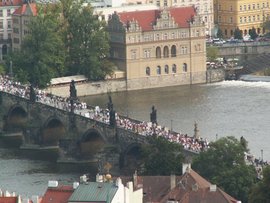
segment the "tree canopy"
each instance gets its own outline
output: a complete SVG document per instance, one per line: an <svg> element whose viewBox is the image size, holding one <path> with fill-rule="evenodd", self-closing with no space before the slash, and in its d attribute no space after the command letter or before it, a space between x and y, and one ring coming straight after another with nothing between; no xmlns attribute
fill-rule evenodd
<svg viewBox="0 0 270 203"><path fill-rule="evenodd" d="M98 19L98 16L94 15L92 7L83 5L83 1L62 0L57 4L38 7L38 15L32 17L28 25L29 32L23 39L21 49L11 54L9 60L13 61L14 72L17 79L22 82L29 82L36 86L45 87L53 77L59 77L69 75L83 74L92 80L99 80L104 79L106 75L112 73L112 65L107 58L109 53L109 40L105 22Z"/></svg>
<svg viewBox="0 0 270 203"><path fill-rule="evenodd" d="M237 39L243 39L242 33L240 29L237 27L234 32L234 38Z"/></svg>
<svg viewBox="0 0 270 203"><path fill-rule="evenodd" d="M201 175L212 182L222 188L228 193L234 197L246 202L248 198L248 194L251 187L254 183L256 179L256 174L255 169L252 165L247 165L244 158L244 152L248 150L243 146L243 140L242 143L233 137L225 137L220 139L215 142L210 143L210 148L206 151L201 153L194 159L193 164L193 168Z"/></svg>
<svg viewBox="0 0 270 203"><path fill-rule="evenodd" d="M73 3L71 7L68 10L68 16L66 17L67 25L67 33L69 37L67 42L68 50L68 62L69 70L71 74L82 74L86 75L90 79L95 80L104 79L106 74L111 73L111 69L112 65L108 62L107 57L109 53L109 41L108 34L106 31L106 25L104 21L100 21L97 16L93 15L93 8L90 6L81 6L81 3Z"/></svg>
<svg viewBox="0 0 270 203"><path fill-rule="evenodd" d="M25 36L22 42L21 50L12 54L11 59L13 61L14 71L15 75L19 81L25 82L25 79L36 86L45 87L49 83L51 78L62 75L64 72L64 64L65 56L64 45L60 35L58 31L59 25L58 19L60 14L54 11L54 9L46 8L46 15L43 15L44 11L42 7L39 7L39 14L36 16L31 18L28 25L29 34Z"/></svg>
<svg viewBox="0 0 270 203"><path fill-rule="evenodd" d="M182 169L183 155L182 150L183 150L181 145L173 142L169 142L168 140L163 137L153 137L149 138L149 145L145 145L142 149L142 157L144 164L144 169L143 174L146 175L171 175L172 173L176 174L180 174L182 173Z"/></svg>
<svg viewBox="0 0 270 203"><path fill-rule="evenodd" d="M249 202L251 203L255 203L259 202L262 203L266 203L270 202L270 192L269 194L270 188L270 166L268 166L263 169L263 177L262 181L261 181L254 185L254 186L251 191L249 198Z"/></svg>
<svg viewBox="0 0 270 203"><path fill-rule="evenodd" d="M207 46L206 51L207 56L207 60L211 62L215 61L215 60L218 56L218 52L219 52L218 48L215 46Z"/></svg>

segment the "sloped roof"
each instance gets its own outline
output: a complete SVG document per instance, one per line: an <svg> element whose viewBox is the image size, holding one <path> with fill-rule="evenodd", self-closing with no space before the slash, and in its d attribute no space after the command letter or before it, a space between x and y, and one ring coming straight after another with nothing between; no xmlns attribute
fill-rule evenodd
<svg viewBox="0 0 270 203"><path fill-rule="evenodd" d="M162 203L166 203L169 199L177 201L183 203L198 202L217 203L235 203L238 201L217 187L216 186L216 191L210 191L210 187L212 184L202 177L197 173L191 169L190 169L181 176L176 176L175 182L176 186L174 189L171 189L171 176L137 176L137 185L133 188L143 187L143 194L144 192L143 202L147 202L149 201ZM123 184L133 179L129 177L121 177Z"/></svg>
<svg viewBox="0 0 270 203"><path fill-rule="evenodd" d="M18 197L0 197L0 203L17 203L18 199Z"/></svg>
<svg viewBox="0 0 270 203"><path fill-rule="evenodd" d="M10 6L17 6L22 5L23 1L22 3L22 0L14 0L10 1L0 1L0 5L1 7Z"/></svg>
<svg viewBox="0 0 270 203"><path fill-rule="evenodd" d="M162 11L163 10L147 10L143 11L124 12L116 13L119 17L121 22L125 24L126 24L130 21L136 20L141 28L142 28L142 31L148 31L153 29L153 25L155 24L157 19L159 18ZM196 14L195 10L193 6L189 6L191 7L174 7L168 8L168 10L175 21L178 25L180 27L187 27L189 26L188 21L189 20Z"/></svg>
<svg viewBox="0 0 270 203"><path fill-rule="evenodd" d="M37 15L37 8L36 3L30 3L28 4L23 4L22 6L15 10L16 11L12 14L15 15L26 15L28 11L29 12L30 11L34 17L35 16Z"/></svg>
<svg viewBox="0 0 270 203"><path fill-rule="evenodd" d="M60 187L52 188L48 188L43 197L41 203L49 203L47 202L54 203L67 203L69 198L73 192L75 190L71 187L73 186L58 186Z"/></svg>
<svg viewBox="0 0 270 203"><path fill-rule="evenodd" d="M111 202L111 201L115 195L118 189L118 188L114 183L94 182L89 182L86 184L80 184L76 189L69 199L68 202L107 202L107 201Z"/></svg>
<svg viewBox="0 0 270 203"><path fill-rule="evenodd" d="M190 171L185 173L181 178L176 187L172 190L159 202L164 203L169 199L174 199L181 202L181 203L198 202L217 203L215 202L222 203L235 203L238 201L237 200L217 187L215 191L210 191L210 187L212 184L206 180L197 173L194 171L190 169Z"/></svg>

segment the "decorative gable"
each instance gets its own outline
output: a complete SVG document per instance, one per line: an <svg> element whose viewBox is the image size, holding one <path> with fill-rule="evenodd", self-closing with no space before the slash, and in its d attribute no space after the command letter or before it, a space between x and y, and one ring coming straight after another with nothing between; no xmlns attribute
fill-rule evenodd
<svg viewBox="0 0 270 203"><path fill-rule="evenodd" d="M178 27L177 23L175 23L174 19L171 15L169 11L170 10L164 9L160 14L160 18L157 18L156 23L157 24L153 26L153 29L156 30L163 29L174 28Z"/></svg>

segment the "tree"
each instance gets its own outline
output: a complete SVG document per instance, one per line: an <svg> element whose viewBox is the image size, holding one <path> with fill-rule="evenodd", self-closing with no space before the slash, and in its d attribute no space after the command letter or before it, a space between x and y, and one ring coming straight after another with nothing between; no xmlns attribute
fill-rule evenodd
<svg viewBox="0 0 270 203"><path fill-rule="evenodd" d="M22 44L21 51L12 54L12 59L14 62L14 72L19 80L24 82L25 78L26 79L35 86L44 87L49 83L52 77L61 76L64 72L64 67L65 53L64 44L58 30L59 26L59 11L54 10L58 7L54 7L46 6L46 15L43 7L38 7L38 15L32 17L30 21L28 26L29 34L23 39Z"/></svg>
<svg viewBox="0 0 270 203"><path fill-rule="evenodd" d="M225 137L227 138L222 138L210 144L210 148L206 151L199 154L199 156L194 159L193 163L193 167L199 174L208 179L213 183L218 185L231 195L245 202L247 201L248 197L249 190L254 183L256 179L256 174L254 166L246 165L244 158L244 152L247 151L243 145L236 138L232 137Z"/></svg>
<svg viewBox="0 0 270 203"><path fill-rule="evenodd" d="M262 23L262 26L266 31L268 34L270 31L270 20L268 19Z"/></svg>
<svg viewBox="0 0 270 203"><path fill-rule="evenodd" d="M270 188L270 166L268 166L263 169L263 177L262 181L261 181L254 185L254 186L251 191L249 198L249 202L251 203L255 203L259 202L262 203L266 203L270 202L270 192L269 194Z"/></svg>
<svg viewBox="0 0 270 203"><path fill-rule="evenodd" d="M217 58L218 54L218 48L215 46L208 46L206 49L207 56L207 60L211 62L212 62Z"/></svg>
<svg viewBox="0 0 270 203"><path fill-rule="evenodd" d="M176 174L180 174L182 173L181 168L181 163L183 162L182 147L181 145L173 142L169 142L168 140L163 137L151 137L153 138L149 138L149 145L147 145L143 146L142 151L142 159L144 163L144 172L143 170L144 175L169 175L172 173Z"/></svg>
<svg viewBox="0 0 270 203"><path fill-rule="evenodd" d="M255 28L253 27L250 31L249 29L249 34L251 38L251 39L255 40L258 36L258 35Z"/></svg>
<svg viewBox="0 0 270 203"><path fill-rule="evenodd" d="M106 31L106 24L104 21L100 21L97 16L93 15L93 8L90 6L82 6L82 1L74 1L70 5L70 7L66 6L63 6L65 14L64 14L67 27L67 32L66 30L67 38L66 42L69 51L68 53L67 64L69 67L69 72L72 74L82 74L86 75L89 79L96 80L104 79L106 75L112 73L112 64L108 61L107 57L109 54L109 41L108 34ZM65 4L64 0L61 4Z"/></svg>
<svg viewBox="0 0 270 203"><path fill-rule="evenodd" d="M237 39L243 39L242 32L238 27L237 27L234 32L234 38Z"/></svg>
<svg viewBox="0 0 270 203"><path fill-rule="evenodd" d="M223 34L221 29L219 27L217 33L217 38L223 38Z"/></svg>

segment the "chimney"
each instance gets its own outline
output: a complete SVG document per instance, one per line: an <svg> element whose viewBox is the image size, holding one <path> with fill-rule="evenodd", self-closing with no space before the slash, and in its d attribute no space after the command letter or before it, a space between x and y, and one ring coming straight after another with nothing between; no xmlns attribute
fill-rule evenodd
<svg viewBox="0 0 270 203"><path fill-rule="evenodd" d="M170 183L171 189L170 187L171 190L175 188L176 186L176 176L173 174L171 174L170 177Z"/></svg>
<svg viewBox="0 0 270 203"><path fill-rule="evenodd" d="M135 171L135 173L133 175L134 188L137 188L138 182L137 171Z"/></svg>
<svg viewBox="0 0 270 203"><path fill-rule="evenodd" d="M73 188L74 190L78 188L79 184L79 182L73 182Z"/></svg>
<svg viewBox="0 0 270 203"><path fill-rule="evenodd" d="M216 192L217 186L215 185L210 185L210 192Z"/></svg>
<svg viewBox="0 0 270 203"><path fill-rule="evenodd" d="M191 168L191 164L189 163L183 163L182 166L182 175L186 173L186 172L189 173Z"/></svg>

